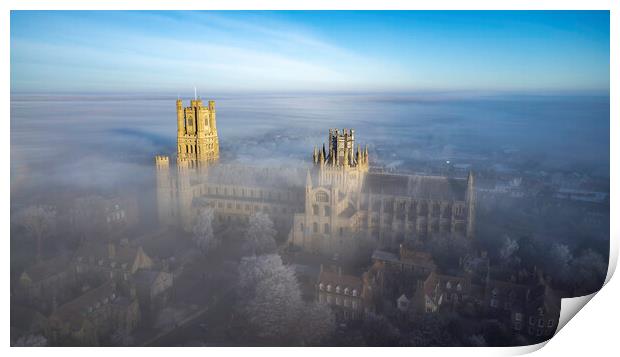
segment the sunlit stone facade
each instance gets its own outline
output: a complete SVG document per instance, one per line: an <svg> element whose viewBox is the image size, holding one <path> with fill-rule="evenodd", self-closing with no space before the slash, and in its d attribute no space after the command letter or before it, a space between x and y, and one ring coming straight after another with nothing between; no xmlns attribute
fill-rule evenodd
<svg viewBox="0 0 620 357"><path fill-rule="evenodd" d="M313 166L307 170L274 168L270 169L213 163L219 156L215 123L214 105L211 101L207 110L203 112L200 101L192 101L193 112L187 108L179 112L181 105L177 101L179 144L177 148L177 174L170 173L168 156L156 156L158 206L160 222L173 225L179 224L189 231L196 213L201 206L209 205L215 209L217 218L226 222L243 222L254 212L261 211L269 214L280 230L287 229L289 243L306 251L328 254L351 252L353 247L362 239L380 247L397 247L401 242L409 240L424 240L438 234L454 234L473 237L475 210L474 177L471 172L467 179L432 176L389 174L369 171L369 158L368 147L355 146L355 133L353 129L329 129L328 144L319 149L315 148L312 156ZM197 133L206 127L212 141L204 143L196 132L188 131L188 124L193 115L202 123L197 129Z"/></svg>

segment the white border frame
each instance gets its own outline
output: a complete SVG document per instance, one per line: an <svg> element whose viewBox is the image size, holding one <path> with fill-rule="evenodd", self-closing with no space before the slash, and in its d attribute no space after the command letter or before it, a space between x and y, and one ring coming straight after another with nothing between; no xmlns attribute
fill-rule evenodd
<svg viewBox="0 0 620 357"><path fill-rule="evenodd" d="M313 0L294 1L290 0L211 0L207 2L195 0L126 0L122 1L98 0L85 1L67 0L5 0L0 3L0 47L2 51L3 69L0 73L2 100L0 105L3 114L2 129L6 139L2 141L2 152L10 162L10 10L195 10L199 9L222 10L359 10L372 9L395 10L568 10L610 10L611 33L610 38L610 98L611 198L610 217L620 217L616 196L619 182L618 107L620 100L617 81L619 64L618 58L619 30L618 1L604 0L577 1L573 0L506 0L502 1L484 0L463 1L455 0L416 1L398 0ZM617 301L620 301L620 284L617 280L609 282L617 263L619 230L617 222L611 219L610 261L607 279L602 293L594 297L594 303L587 306L569 325L547 343L531 346L507 348L424 348L410 349L396 348L377 350L368 348L355 350L356 354L369 355L382 352L399 355L419 353L443 356L456 354L463 355L512 355L532 352L548 344L540 353L551 355L614 351L616 347L615 319L618 315ZM182 348L152 348L147 352L162 356L180 352L196 355L213 354L250 353L262 356L293 353L299 356L314 354L337 354L354 352L336 348L323 348L319 350L307 348L255 348L251 350L236 348ZM78 348L30 349L10 348L10 335L8 318L0 327L5 337L4 348L15 355L43 353L55 355L75 355L85 353L99 355L114 353L140 353L145 351L133 348L118 348L113 350L102 348L91 348L86 351ZM3 252L5 271L2 276L4 291L2 298L3 316L10 316L9 279L10 260L9 237L10 203L7 199L2 207L2 222L5 248ZM1 189L2 197L10 197L10 165L5 165ZM579 308L593 296L572 301L563 301L563 315L567 312L566 303L575 305Z"/></svg>

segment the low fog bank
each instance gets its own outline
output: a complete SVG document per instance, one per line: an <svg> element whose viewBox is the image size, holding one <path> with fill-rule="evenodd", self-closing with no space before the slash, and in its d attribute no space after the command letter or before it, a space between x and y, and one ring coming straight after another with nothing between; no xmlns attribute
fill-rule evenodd
<svg viewBox="0 0 620 357"><path fill-rule="evenodd" d="M596 240L606 244L609 184L609 96L583 95L475 95L419 93L401 94L214 95L208 98L216 100L217 118L222 162L267 167L305 168L310 163L312 148L326 142L328 128L355 128L357 143L369 146L372 167L378 170L464 176L468 170L476 171L481 211L495 214L507 224L517 225L527 219L514 212L520 212L532 222L530 231L552 232L551 239L565 240L577 248L583 230L590 236L597 229ZM11 99L11 213L34 204L67 206L73 199L91 195L110 197L137 196L142 222L152 222L155 216L153 155L167 154L174 158L176 139L175 95L128 94L14 94ZM584 216L583 209L567 204L542 208L535 200L518 200L522 196L557 196L560 189L568 191L562 195L569 198L576 191L603 196L602 220L598 214ZM513 197L495 198L498 193Z"/></svg>
<svg viewBox="0 0 620 357"><path fill-rule="evenodd" d="M242 160L292 158L305 161L313 145L319 145L326 140L328 127L355 128L359 142L382 150L375 158L388 163L395 160L414 161L450 160L465 163L476 159L489 158L524 161L546 170L584 168L597 175L606 175L609 169L609 96L488 96L392 95L316 95L279 95L211 96L204 98L216 100L219 133L224 155ZM139 162L150 158L154 152L173 152L176 128L174 101L175 96L149 95L118 96L112 95L41 96L14 95L12 99L11 135L14 164L40 160L65 162L98 154L115 161Z"/></svg>
<svg viewBox="0 0 620 357"><path fill-rule="evenodd" d="M100 337L99 344L110 345L482 345L523 344L530 340L516 339L477 312L466 318L454 313L415 316L415 321L400 318L392 299L382 314L371 314L364 322L337 324L331 311L313 300L316 280L299 278L323 272L323 262L340 263L335 257L310 257L285 248L290 225L284 212L254 213L245 220L220 220L210 202L194 202L198 210L190 232L160 225L156 204L154 154L168 154L174 162L176 142L175 95L16 95L11 98L11 289L24 282L23 272L41 275L40 265L72 267L89 264L96 269L117 269L116 260L137 256L142 265L131 279L151 281L153 271L174 275L173 296L141 317L140 324ZM312 157L312 148L326 142L329 128L354 128L357 142L369 146L371 170L466 177L470 169L476 173L476 236L471 242L448 236L426 241L421 249L431 255L441 272L459 275L467 259L482 285L486 276L513 284L531 276L547 279L561 296L590 293L600 287L606 270L609 245L609 96L408 95L311 95L213 95L216 105L222 165L209 169L211 182L253 187L268 186L301 193ZM48 317L91 292L109 288L105 280L92 277L54 289L53 297L26 303L12 296L12 316ZM12 345L70 344L76 341L52 341L11 320ZM343 265L357 278L372 273L371 243L356 250L357 257ZM127 299L134 295L120 285L112 288ZM392 282L396 286L408 280L399 275ZM265 182L276 170L280 179Z"/></svg>
<svg viewBox="0 0 620 357"><path fill-rule="evenodd" d="M370 145L372 164L389 170L430 172L440 170L445 162L498 172L507 170L581 172L608 180L609 164L609 96L510 96L504 95L468 96L428 94L406 95L313 95L218 95L208 98L216 100L222 160L264 166L304 166L309 160L312 148L326 141L328 128L355 128L358 143ZM141 94L121 95L100 94L78 95L14 94L11 99L11 176L12 208L19 206L37 191L50 192L61 186L71 190L119 189L140 187L152 177L152 156L157 153L174 154L176 129L174 96Z"/></svg>

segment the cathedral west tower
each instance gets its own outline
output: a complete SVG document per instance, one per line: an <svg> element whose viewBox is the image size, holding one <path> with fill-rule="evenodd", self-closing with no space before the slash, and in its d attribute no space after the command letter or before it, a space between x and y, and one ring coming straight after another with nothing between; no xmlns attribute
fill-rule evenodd
<svg viewBox="0 0 620 357"><path fill-rule="evenodd" d="M190 107L183 107L183 103L181 99L176 100L177 124L177 162L182 165L186 165L190 167L194 167L204 163L215 161L219 158L219 143L216 124L216 118L215 101L210 100L205 107L201 99L190 100Z"/></svg>

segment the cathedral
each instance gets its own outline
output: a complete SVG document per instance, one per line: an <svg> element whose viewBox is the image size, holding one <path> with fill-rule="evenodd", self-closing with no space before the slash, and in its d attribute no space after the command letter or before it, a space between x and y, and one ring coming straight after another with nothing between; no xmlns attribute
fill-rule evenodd
<svg viewBox="0 0 620 357"><path fill-rule="evenodd" d="M332 255L349 252L362 239L381 247L394 248L404 241L426 240L435 235L454 234L472 238L474 233L475 213L474 175L470 173L466 179L440 176L389 174L370 170L368 148L355 143L355 131L351 129L330 129L327 142L312 152L312 164L306 169L261 168L218 163L219 148L214 101L209 101L207 107L203 107L201 99L193 99L185 109L181 100L177 100L177 143L176 172L171 172L169 156L156 155L158 214L162 225L178 225L190 232L196 214L202 206L214 207L216 219L224 223L245 222L252 213L260 211L268 214L290 245L309 252Z"/></svg>

